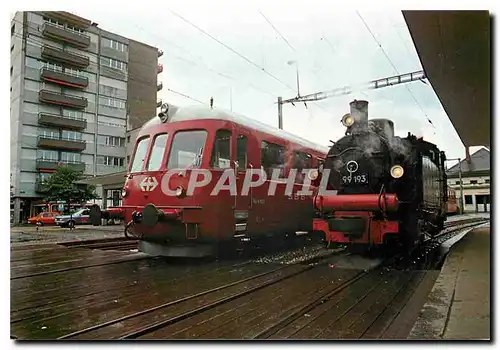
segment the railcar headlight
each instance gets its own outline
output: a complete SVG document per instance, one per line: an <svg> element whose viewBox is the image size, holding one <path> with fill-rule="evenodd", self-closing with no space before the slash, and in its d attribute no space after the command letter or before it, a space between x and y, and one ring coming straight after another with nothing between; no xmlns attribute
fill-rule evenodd
<svg viewBox="0 0 500 350"><path fill-rule="evenodd" d="M184 193L184 188L182 186L178 186L176 189L176 195L177 197L181 197Z"/></svg>
<svg viewBox="0 0 500 350"><path fill-rule="evenodd" d="M391 169L390 172L391 176L396 179L400 178L403 176L404 172L404 170L402 166L398 165L394 165Z"/></svg>
<svg viewBox="0 0 500 350"><path fill-rule="evenodd" d="M347 114L343 116L341 120L342 123L345 127L349 127L353 125L354 123L354 118L349 114Z"/></svg>
<svg viewBox="0 0 500 350"><path fill-rule="evenodd" d="M308 172L308 178L312 181L316 180L319 176L319 171L317 169L313 169Z"/></svg>
<svg viewBox="0 0 500 350"><path fill-rule="evenodd" d="M128 193L126 189L122 189L121 194L122 198L126 197Z"/></svg>

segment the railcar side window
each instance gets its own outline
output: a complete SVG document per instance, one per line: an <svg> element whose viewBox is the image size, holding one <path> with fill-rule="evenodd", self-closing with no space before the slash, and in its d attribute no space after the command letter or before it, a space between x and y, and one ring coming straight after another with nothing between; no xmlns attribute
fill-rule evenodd
<svg viewBox="0 0 500 350"><path fill-rule="evenodd" d="M238 168L239 170L243 170L247 168L247 137L243 135L239 135L237 139L237 158Z"/></svg>
<svg viewBox="0 0 500 350"><path fill-rule="evenodd" d="M221 129L216 132L213 150L212 149L211 164L210 162L212 168L222 168L222 169L231 167L231 151L231 132L227 130Z"/></svg>
<svg viewBox="0 0 500 350"><path fill-rule="evenodd" d="M180 131L175 134L171 147L167 168L172 169L198 168L201 164L207 136L207 132L204 130L190 130L188 131Z"/></svg>
<svg viewBox="0 0 500 350"><path fill-rule="evenodd" d="M155 136L153 147L151 153L148 164L147 171L154 171L159 170L164 156L167 142L168 138L168 134L161 134Z"/></svg>
<svg viewBox="0 0 500 350"><path fill-rule="evenodd" d="M285 158L285 149L283 146L263 141L262 140L261 145L261 165L266 173L269 180L271 177L274 169L282 169L280 176L284 176Z"/></svg>
<svg viewBox="0 0 500 350"><path fill-rule="evenodd" d="M141 171L144 163L149 143L149 137L148 137L141 139L138 143L131 168L130 171L132 173Z"/></svg>

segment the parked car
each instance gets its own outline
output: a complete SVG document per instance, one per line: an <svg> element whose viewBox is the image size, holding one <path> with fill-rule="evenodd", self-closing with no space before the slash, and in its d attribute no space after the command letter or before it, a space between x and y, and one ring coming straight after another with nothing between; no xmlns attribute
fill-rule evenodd
<svg viewBox="0 0 500 350"><path fill-rule="evenodd" d="M35 224L39 222L41 226L42 225L51 225L55 224L55 217L61 214L58 212L41 212L41 213L28 219L28 223L31 224Z"/></svg>
<svg viewBox="0 0 500 350"><path fill-rule="evenodd" d="M77 224L90 224L90 209L84 208L75 212L70 215L62 215L56 216L55 220L55 224L61 227L66 227L73 228Z"/></svg>

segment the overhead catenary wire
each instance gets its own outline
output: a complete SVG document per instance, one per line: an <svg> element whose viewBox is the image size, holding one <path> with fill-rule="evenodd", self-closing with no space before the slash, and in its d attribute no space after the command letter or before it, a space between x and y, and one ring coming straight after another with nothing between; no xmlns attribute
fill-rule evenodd
<svg viewBox="0 0 500 350"><path fill-rule="evenodd" d="M369 32L374 40L377 44L389 62L395 71L398 75L400 74L398 70L379 41L377 39L372 31L364 19L359 12L360 11L356 11L357 14L360 19L363 23L366 28ZM412 92L409 88L409 87L405 85L406 90L407 89L414 101L420 109L426 118L429 123L435 128L434 124L432 122L420 104L417 100Z"/></svg>
<svg viewBox="0 0 500 350"><path fill-rule="evenodd" d="M295 92L295 89L286 83L269 72L264 68L258 65L246 57L224 43L207 32L195 24L191 22L182 16L173 11L174 10L168 9L174 15L190 25L207 36L221 45L241 58L254 67L263 72L272 78L285 86L291 90Z"/></svg>

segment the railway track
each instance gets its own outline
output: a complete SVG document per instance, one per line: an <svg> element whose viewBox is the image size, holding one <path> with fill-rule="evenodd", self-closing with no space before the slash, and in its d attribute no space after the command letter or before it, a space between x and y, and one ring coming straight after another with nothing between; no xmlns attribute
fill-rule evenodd
<svg viewBox="0 0 500 350"><path fill-rule="evenodd" d="M43 300L30 297L23 301L14 301L14 305L24 305L15 312L13 333L17 338L42 339L223 339L350 338L397 338L403 335L420 297L422 304L437 275L437 271L423 271L415 269L429 268L430 264L414 264L401 269L394 262L396 258L386 260L369 268L346 268L345 260L353 258L353 255L341 250L337 251L312 250L313 256L300 259L299 253L288 261L281 262L265 257L225 265L215 270L207 265L203 272L176 265L177 277L172 278L160 267L154 271L137 269L138 261L113 266L113 271L124 270L131 266L134 272L109 289L105 286L110 276L118 276L107 266L93 267L97 270L110 271L98 280L89 276L98 288L90 291L83 290L76 285L62 293L48 305ZM443 232L425 243L428 249L425 254L465 229L489 221L469 219L450 223ZM116 244L126 246L127 241L96 240L88 242L73 242L64 245L68 248L109 248ZM26 277L49 281L49 273ZM72 319L72 325L60 326L64 319ZM69 270L50 272L58 275L69 274ZM46 289L39 292L40 298L46 294ZM87 317L96 310L100 315ZM78 276L71 276L77 284ZM79 299L78 308L73 303ZM31 288L32 281L25 288ZM133 284L129 277L136 280Z"/></svg>

